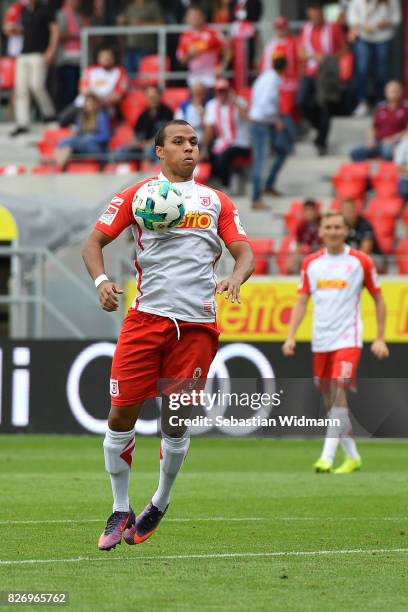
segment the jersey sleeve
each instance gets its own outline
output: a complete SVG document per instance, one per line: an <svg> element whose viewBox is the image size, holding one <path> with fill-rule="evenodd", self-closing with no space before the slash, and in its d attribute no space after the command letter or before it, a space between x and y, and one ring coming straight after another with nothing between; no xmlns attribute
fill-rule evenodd
<svg viewBox="0 0 408 612"><path fill-rule="evenodd" d="M150 179L146 179L120 192L113 197L107 208L99 218L94 227L106 235L114 239L125 229L135 223L132 211L132 204L134 196L140 187L146 183Z"/></svg>
<svg viewBox="0 0 408 612"><path fill-rule="evenodd" d="M248 239L239 217L239 213L236 207L229 197L221 192L217 192L220 199L221 209L218 221L218 233L226 246L235 241L244 241L248 242Z"/></svg>
<svg viewBox="0 0 408 612"><path fill-rule="evenodd" d="M370 293L373 296L381 292L380 284L376 268L373 261L370 257L366 255L361 262L363 266L364 274L364 285Z"/></svg>
<svg viewBox="0 0 408 612"><path fill-rule="evenodd" d="M176 51L176 55L177 59L181 60L185 60L184 59L187 54L188 40L189 37L187 32L181 34L179 39L178 44Z"/></svg>
<svg viewBox="0 0 408 612"><path fill-rule="evenodd" d="M307 258L302 262L300 281L297 290L298 294L311 295L310 285L308 273L308 266L309 262Z"/></svg>
<svg viewBox="0 0 408 612"><path fill-rule="evenodd" d="M93 67L92 66L88 66L83 73L80 80L79 85L79 89L85 88L89 88L90 84L90 75Z"/></svg>
<svg viewBox="0 0 408 612"><path fill-rule="evenodd" d="M120 67L120 72L119 77L115 85L114 92L121 95L125 93L127 91L128 87L128 80L126 72L123 67Z"/></svg>

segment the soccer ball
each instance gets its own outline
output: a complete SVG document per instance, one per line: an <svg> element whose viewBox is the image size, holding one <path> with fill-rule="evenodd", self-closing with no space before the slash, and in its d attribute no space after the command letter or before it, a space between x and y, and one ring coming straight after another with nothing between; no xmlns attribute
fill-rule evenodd
<svg viewBox="0 0 408 612"><path fill-rule="evenodd" d="M171 182L164 180L147 181L135 194L132 205L133 214L136 221L141 228L160 232L165 231L179 224L183 219L185 212L184 202L182 194Z"/></svg>

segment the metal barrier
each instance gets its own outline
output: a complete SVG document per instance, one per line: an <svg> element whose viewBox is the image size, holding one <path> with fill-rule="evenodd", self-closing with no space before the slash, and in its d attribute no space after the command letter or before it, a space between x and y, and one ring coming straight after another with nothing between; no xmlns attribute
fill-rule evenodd
<svg viewBox="0 0 408 612"><path fill-rule="evenodd" d="M85 284L49 250L44 247L21 247L17 246L7 247L1 246L0 251L0 256L9 256L11 260L11 272L8 295L0 297L0 304L10 305L10 316L11 320L10 333L11 338L25 338L29 337L39 339L46 337L45 320L47 312L60 325L62 329L73 337L79 339L84 339L88 337L86 330L82 329L57 307L46 295L47 286L46 273L46 267L51 264L57 271L59 277L64 279L76 293L80 292L82 297L92 307L99 308L98 294ZM120 314L112 313L115 320L116 328L119 329L121 321Z"/></svg>

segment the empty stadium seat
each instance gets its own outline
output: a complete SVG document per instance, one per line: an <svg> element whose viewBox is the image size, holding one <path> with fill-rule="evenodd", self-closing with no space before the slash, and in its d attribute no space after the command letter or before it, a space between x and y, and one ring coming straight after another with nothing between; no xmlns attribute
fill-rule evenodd
<svg viewBox="0 0 408 612"><path fill-rule="evenodd" d="M131 174L137 171L138 167L136 162L120 162L116 163L108 163L104 168L104 173L111 174L124 175Z"/></svg>
<svg viewBox="0 0 408 612"><path fill-rule="evenodd" d="M33 166L31 169L31 174L40 175L45 175L54 174L60 171L53 165L49 164L41 164L39 165Z"/></svg>
<svg viewBox="0 0 408 612"><path fill-rule="evenodd" d="M274 241L271 239L254 238L250 238L249 241L254 253L254 258L255 266L254 275L264 275L269 273L269 263L270 259L273 255L274 251Z"/></svg>
<svg viewBox="0 0 408 612"><path fill-rule="evenodd" d="M151 176L155 176L159 174L161 170L160 164L158 163L154 163L150 161L144 159L141 163L140 168L141 172L149 173Z"/></svg>
<svg viewBox="0 0 408 612"><path fill-rule="evenodd" d="M351 174L344 172L338 172L333 178L333 185L336 197L342 199L350 199L361 198L363 197L367 187L367 182L366 178L358 176L354 176Z"/></svg>
<svg viewBox="0 0 408 612"><path fill-rule="evenodd" d="M278 269L279 273L285 275L289 273L288 267L289 261L296 249L296 239L291 235L284 237L281 243L279 249L276 254L276 262Z"/></svg>
<svg viewBox="0 0 408 612"><path fill-rule="evenodd" d="M0 57L0 90L9 90L13 89L14 85L15 77L15 59L10 57Z"/></svg>
<svg viewBox="0 0 408 612"><path fill-rule="evenodd" d="M206 184L210 178L211 177L212 167L211 169L211 164L207 162L200 162L196 167L194 171L194 177L197 182Z"/></svg>
<svg viewBox="0 0 408 612"><path fill-rule="evenodd" d="M134 132L132 127L128 124L121 124L116 127L114 131L113 135L109 143L109 149L114 150L123 147L130 146L134 139Z"/></svg>
<svg viewBox="0 0 408 612"><path fill-rule="evenodd" d="M50 161L53 157L55 150L62 139L70 137L72 135L71 128L68 127L60 128L49 129L45 130L40 141L36 144L43 161Z"/></svg>
<svg viewBox="0 0 408 612"><path fill-rule="evenodd" d="M395 256L399 274L408 274L408 234L401 239L401 240L395 252Z"/></svg>
<svg viewBox="0 0 408 612"><path fill-rule="evenodd" d="M376 175L372 176L372 184L375 191L377 195L382 196L393 196L398 195L398 183L399 177L398 172L395 166L388 167L384 167L381 171L380 167Z"/></svg>
<svg viewBox="0 0 408 612"><path fill-rule="evenodd" d="M368 180L370 173L371 167L369 161L363 161L359 162L352 162L341 164L336 174L343 176L347 174L352 177L364 178L364 179Z"/></svg>
<svg viewBox="0 0 408 612"><path fill-rule="evenodd" d="M398 196L390 197L378 196L373 197L369 200L367 205L366 212L368 215L379 214L388 214L395 217L398 217L401 211L403 203L402 198Z"/></svg>
<svg viewBox="0 0 408 612"><path fill-rule="evenodd" d="M162 71L161 58L159 54L150 54L152 55L147 55L141 59L137 76L132 82L131 84L136 87L145 87L148 85L158 85L160 79L160 75ZM169 72L171 68L171 63L170 58L166 56L164 64L164 71Z"/></svg>
<svg viewBox="0 0 408 612"><path fill-rule="evenodd" d="M123 117L126 122L133 127L134 127L140 115L145 109L147 105L145 92L141 90L133 90L128 92L121 103L120 108Z"/></svg>
<svg viewBox="0 0 408 612"><path fill-rule="evenodd" d="M66 172L74 174L93 173L99 173L100 169L100 164L96 161L74 161L76 162L71 162L67 164Z"/></svg>
<svg viewBox="0 0 408 612"><path fill-rule="evenodd" d="M189 97L189 92L188 88L184 87L169 87L164 90L162 94L162 102L171 108L174 113L184 101L185 102Z"/></svg>
<svg viewBox="0 0 408 612"><path fill-rule="evenodd" d="M396 221L396 217L390 213L378 212L371 212L367 211L364 215L372 225L375 235L381 250L383 253L388 254L392 252L394 248Z"/></svg>
<svg viewBox="0 0 408 612"><path fill-rule="evenodd" d="M20 175L25 174L27 168L23 165L11 164L7 164L9 165L0 166L0 175L5 176L16 176Z"/></svg>

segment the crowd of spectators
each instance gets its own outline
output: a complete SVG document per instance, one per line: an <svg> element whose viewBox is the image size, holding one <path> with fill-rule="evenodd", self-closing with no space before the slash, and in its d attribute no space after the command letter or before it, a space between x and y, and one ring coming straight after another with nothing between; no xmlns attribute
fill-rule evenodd
<svg viewBox="0 0 408 612"><path fill-rule="evenodd" d="M3 18L3 32L7 39L7 54L16 58L14 109L16 124L10 136L18 136L30 130L32 96L45 123L57 120L61 126L73 126L72 136L59 144L53 160L62 168L73 155L93 155L102 160L109 150L109 141L118 125L127 120L122 106L132 88L143 90L145 104L132 124L133 140L115 149L113 161L142 160L155 163L154 133L172 117L188 120L198 132L202 162L211 164L213 180L229 191L233 173L247 167L250 171L252 210L269 209L265 196L282 196L277 186L279 174L299 137L303 134L305 121L315 132L314 143L318 156L328 153L331 117L339 113L363 117L374 112L366 143L357 143L350 153L353 162L375 158L394 160L400 174L399 189L404 200L408 200L408 106L401 83L392 79L391 48L401 17L400 0L350 0L332 3L313 0L307 1L306 20L299 32L293 32L284 15L273 19L273 36L263 42L253 24L261 20L263 3L258 0L216 0L204 2L147 0L131 0L116 3L116 13L107 18L106 0L49 2L37 0L22 0L11 3ZM113 37L92 36L90 47L94 60L80 75L81 29L86 25L157 26L184 22L188 28L180 34L169 33L166 70L186 71L186 78L174 84L189 88L177 108L164 99L157 78L149 81L143 71L143 62L157 53L158 34L145 31ZM321 212L317 202L306 200L303 220L296 233L296 248L289 267L294 271L305 253L320 246L317 228ZM350 226L349 243L368 252L379 253L379 247L369 222L360 215L352 201L341 202L341 209ZM244 84L234 77L238 53L249 67ZM234 24L227 34L212 24ZM264 173L270 153L273 157L265 178ZM225 78L230 69L234 78Z"/></svg>

